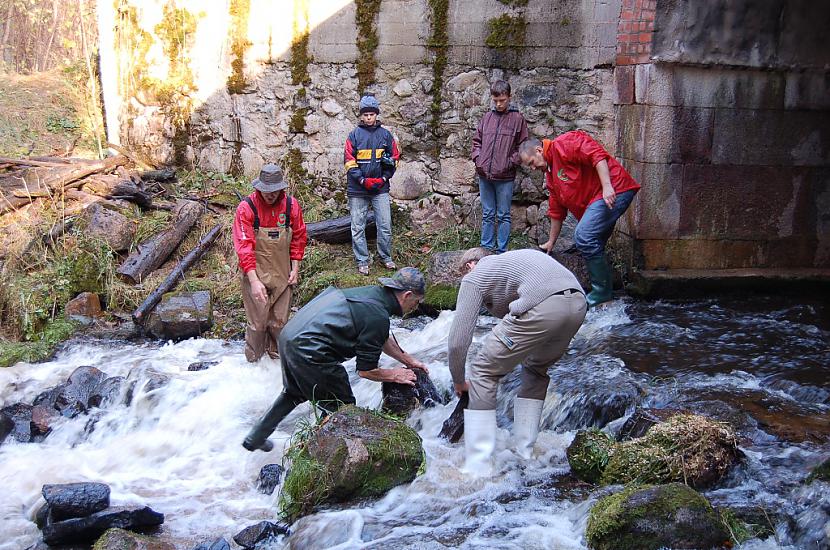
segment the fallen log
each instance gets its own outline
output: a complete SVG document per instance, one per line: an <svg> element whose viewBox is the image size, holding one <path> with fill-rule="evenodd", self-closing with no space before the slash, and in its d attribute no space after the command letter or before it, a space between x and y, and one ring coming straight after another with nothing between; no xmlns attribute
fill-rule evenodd
<svg viewBox="0 0 830 550"><path fill-rule="evenodd" d="M108 198L115 199L123 199L132 202L145 209L152 207L153 194L145 190L141 186L130 180L122 180L117 183L108 196Z"/></svg>
<svg viewBox="0 0 830 550"><path fill-rule="evenodd" d="M455 408L451 414L443 424L439 436L444 438L453 443L457 443L463 435L464 431L464 418L463 411L467 408L469 401L469 396L467 392L463 392Z"/></svg>
<svg viewBox="0 0 830 550"><path fill-rule="evenodd" d="M170 291L174 287L178 280L183 278L185 271L200 259L205 252L209 249L223 228L221 223L209 231L200 241L196 247L191 251L178 263L174 269L165 279L144 301L132 314L133 321L138 325L142 325L147 316L160 301L164 294Z"/></svg>
<svg viewBox="0 0 830 550"><path fill-rule="evenodd" d="M351 221L350 216L345 216L334 219L311 223L306 225L308 237L317 241L332 244L341 244L351 242ZM366 227L366 238L374 238L376 233L376 228L374 215L371 211L367 216Z"/></svg>
<svg viewBox="0 0 830 550"><path fill-rule="evenodd" d="M180 243L201 215L203 211L202 205L191 201L181 201L177 208L176 216L169 229L138 245L137 250L130 255L117 270L117 274L125 281L134 284L141 282L147 275L162 265Z"/></svg>
<svg viewBox="0 0 830 550"><path fill-rule="evenodd" d="M138 173L139 177L144 181L167 182L176 180L176 173L174 169L170 168L164 168L166 169L152 170L146 170Z"/></svg>
<svg viewBox="0 0 830 550"><path fill-rule="evenodd" d="M40 196L51 195L51 191L62 189L68 186L78 186L82 185L79 180L96 173L109 171L126 163L128 159L123 156L116 156L99 161L93 164L78 164L62 165L54 164L48 169L37 169L28 171L23 177L21 185L12 192L16 197L28 199L32 201Z"/></svg>

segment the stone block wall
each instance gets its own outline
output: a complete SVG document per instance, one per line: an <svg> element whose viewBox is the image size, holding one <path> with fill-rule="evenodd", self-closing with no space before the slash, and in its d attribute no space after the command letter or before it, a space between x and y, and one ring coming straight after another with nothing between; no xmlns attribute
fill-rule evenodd
<svg viewBox="0 0 830 550"><path fill-rule="evenodd" d="M643 188L622 225L623 235L631 240L636 254L635 264L644 269L708 269L758 267L830 267L830 93L830 49L814 40L821 21L828 21L830 7L811 4L815 19L803 18L799 9L808 7L802 2L766 2L752 1L700 3L656 0L653 38L647 53L619 52L614 76L618 155ZM653 2L631 1L647 11ZM793 33L804 35L804 42L790 40ZM621 18L621 49L625 32ZM628 0L622 4L624 20Z"/></svg>

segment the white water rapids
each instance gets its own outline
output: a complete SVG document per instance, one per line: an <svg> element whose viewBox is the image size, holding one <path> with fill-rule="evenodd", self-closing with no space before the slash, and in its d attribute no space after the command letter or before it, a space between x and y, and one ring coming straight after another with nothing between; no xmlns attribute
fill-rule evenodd
<svg viewBox="0 0 830 550"><path fill-rule="evenodd" d="M245 361L241 342L195 339L175 344L157 345L99 341L75 341L49 362L34 365L20 364L0 371L0 407L19 402L30 403L40 393L64 381L78 366L92 365L110 376L138 376L139 383L130 406L113 406L103 410L91 433L86 433L90 415L59 419L43 443L16 443L10 436L0 448L0 550L23 550L41 538L33 517L43 501L40 493L43 484L92 481L110 485L112 505L146 505L166 515L161 537L186 550L199 543L223 537L228 541L243 528L263 520L276 521L279 488L269 497L256 491L256 480L263 464L278 463L298 419L311 416L308 403L294 411L273 435L275 451L250 453L240 446L245 434L282 388L279 364L267 358L252 366ZM574 499L538 496L556 493L545 481L569 470L564 452L574 433L541 432L533 459L522 461L507 448L508 430L498 430L497 476L492 479L471 481L458 471L463 462L463 443L452 445L436 436L455 405L454 400L445 406L417 411L408 421L422 436L427 460L426 472L410 484L396 488L380 500L351 504L303 518L292 526L292 536L275 541L269 548L462 548L585 549L584 530L593 496ZM446 337L454 313L446 311L420 331L394 330L403 348L425 361L439 391L450 392L451 381L446 362ZM587 339L610 326L629 322L622 304L591 314L575 340ZM352 376L357 405L377 408L381 399L381 385ZM169 376L169 383L147 393L140 389L145 371L154 371ZM205 371L187 372L187 366L198 361L219 361ZM757 542L744 548L777 548L773 543ZM391 360L384 356L382 366L391 366ZM527 487L542 487L537 494Z"/></svg>

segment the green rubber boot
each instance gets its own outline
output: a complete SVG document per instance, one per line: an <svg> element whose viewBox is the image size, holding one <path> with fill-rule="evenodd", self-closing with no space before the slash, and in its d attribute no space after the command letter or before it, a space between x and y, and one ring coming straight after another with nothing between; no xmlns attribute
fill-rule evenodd
<svg viewBox="0 0 830 550"><path fill-rule="evenodd" d="M242 444L244 448L250 451L261 450L269 453L273 448L273 443L266 438L271 435L278 425L297 405L296 401L288 396L284 392L280 394L266 413L254 426L248 434Z"/></svg>
<svg viewBox="0 0 830 550"><path fill-rule="evenodd" d="M612 299L613 281L613 275L604 255L602 255L586 260L587 267L592 288L586 297L589 309Z"/></svg>

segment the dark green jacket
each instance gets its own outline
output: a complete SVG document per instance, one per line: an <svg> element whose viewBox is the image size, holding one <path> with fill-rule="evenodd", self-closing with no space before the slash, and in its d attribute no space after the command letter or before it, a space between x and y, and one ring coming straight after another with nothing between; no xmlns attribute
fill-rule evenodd
<svg viewBox="0 0 830 550"><path fill-rule="evenodd" d="M284 327L280 336L280 350L286 352L292 360L312 365L335 365L355 357L357 370L372 370L377 368L382 348L389 336L390 315L401 315L402 311L392 291L380 286L367 286L340 290L333 287L328 288L301 309Z"/></svg>

